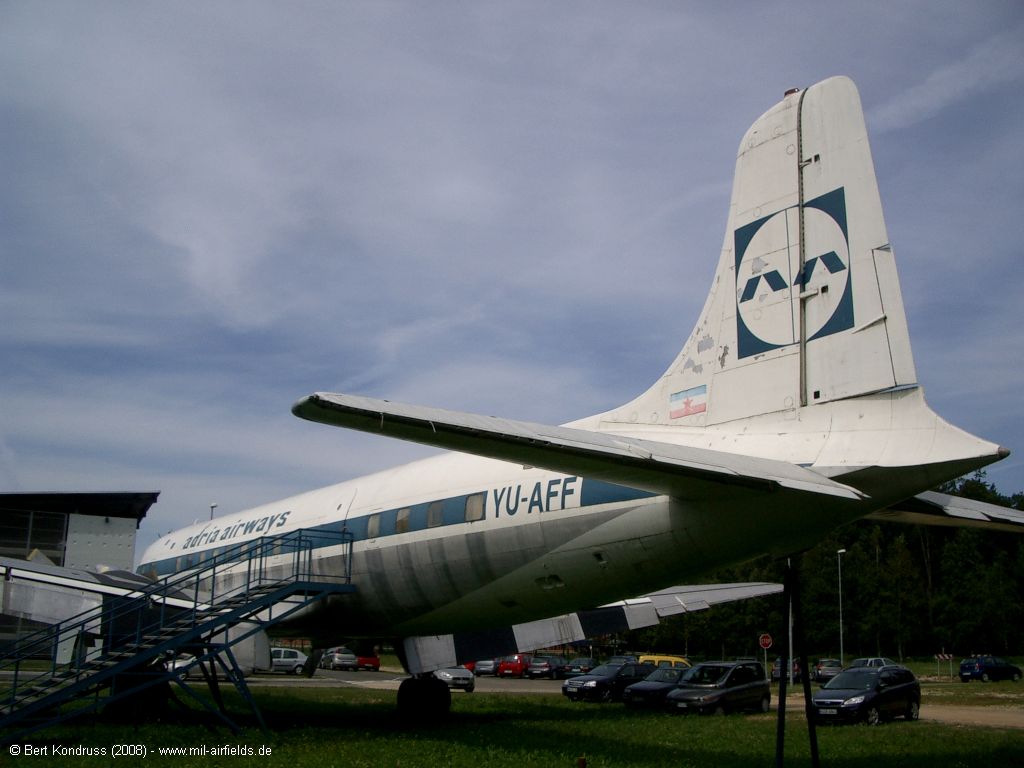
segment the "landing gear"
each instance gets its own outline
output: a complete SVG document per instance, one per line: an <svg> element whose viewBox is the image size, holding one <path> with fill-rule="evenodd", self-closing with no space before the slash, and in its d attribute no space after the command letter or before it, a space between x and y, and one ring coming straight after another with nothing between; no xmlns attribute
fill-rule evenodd
<svg viewBox="0 0 1024 768"><path fill-rule="evenodd" d="M451 706L451 695L447 684L431 675L403 679L398 691L397 704L399 717L408 724L417 724L425 722L438 722L447 717Z"/></svg>

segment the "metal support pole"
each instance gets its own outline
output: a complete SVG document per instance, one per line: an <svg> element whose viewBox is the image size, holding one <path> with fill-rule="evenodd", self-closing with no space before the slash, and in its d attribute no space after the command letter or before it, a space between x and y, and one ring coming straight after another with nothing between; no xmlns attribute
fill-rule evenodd
<svg viewBox="0 0 1024 768"><path fill-rule="evenodd" d="M808 724L808 733L812 768L820 768L820 762L812 704L807 654L804 648L802 614L800 608L800 589L798 568L791 559L787 559L784 583L784 599L786 603L787 623L792 624L794 637L792 643L787 637L783 660L784 668L781 672L778 708L776 756L776 767L782 768L784 761L786 682L792 667L793 644L800 648L800 664L805 704L805 714Z"/></svg>

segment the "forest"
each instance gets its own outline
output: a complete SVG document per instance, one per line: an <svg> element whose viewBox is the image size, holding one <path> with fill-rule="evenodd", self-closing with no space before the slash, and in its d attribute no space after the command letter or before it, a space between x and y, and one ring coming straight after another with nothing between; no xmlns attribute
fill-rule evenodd
<svg viewBox="0 0 1024 768"><path fill-rule="evenodd" d="M841 528L799 558L806 651L810 657L839 657L839 561L841 557L843 646L844 656L888 656L899 661L945 653L959 657L983 653L1012 656L1024 652L1024 611L1020 597L1024 592L1024 536L972 529L860 521ZM757 638L766 631L776 640L769 658L781 652L786 629L784 601L780 595L732 603L667 619L655 627L631 632L619 640L633 650L683 653L696 658L762 657ZM1024 510L1024 492L1004 497L980 472L936 489L942 492ZM763 558L748 564L715 573L708 582L783 581L785 561Z"/></svg>

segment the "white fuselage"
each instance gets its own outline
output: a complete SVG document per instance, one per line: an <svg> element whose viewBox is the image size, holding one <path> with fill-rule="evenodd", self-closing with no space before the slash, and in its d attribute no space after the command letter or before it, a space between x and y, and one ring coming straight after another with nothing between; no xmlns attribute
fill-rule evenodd
<svg viewBox="0 0 1024 768"><path fill-rule="evenodd" d="M302 614L295 629L331 641L338 636L403 636L448 633L523 622L632 597L695 578L711 570L770 553L779 555L805 548L834 527L886 505L891 499L879 497L825 507L814 497L805 505L788 498L781 506L733 485L689 498L671 498L605 482L451 452L186 528L162 538L145 552L140 571L158 575L185 570L231 544L300 529L348 530L354 537L351 571L356 592ZM785 437L758 422L690 433L689 440L776 455L806 465L823 456L834 474L831 444L840 441L846 457L857 456L862 463L842 467L843 475L880 464L903 440L942 445L957 433L928 410L918 392L907 392L817 410L815 420L831 409L830 425L792 422ZM340 578L346 568L344 547L335 544L314 551L314 572L323 578ZM929 472L905 485L911 473L905 464L885 473L899 496L910 495L931 485ZM880 419L891 425L893 409L907 412L903 437L877 427ZM838 429L842 410L848 413L848 425ZM673 438L682 443L687 433L676 431ZM649 435L649 427L633 434Z"/></svg>

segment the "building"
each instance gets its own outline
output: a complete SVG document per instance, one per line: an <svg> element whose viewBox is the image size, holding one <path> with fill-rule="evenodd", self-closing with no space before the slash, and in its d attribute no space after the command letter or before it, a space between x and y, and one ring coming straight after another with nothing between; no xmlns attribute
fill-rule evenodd
<svg viewBox="0 0 1024 768"><path fill-rule="evenodd" d="M83 493L45 493L0 493L0 556L27 559L36 551L56 565L72 568L96 569L100 567L129 570L133 567L136 531L151 506L156 502L159 492Z"/></svg>
<svg viewBox="0 0 1024 768"><path fill-rule="evenodd" d="M136 534L139 525L160 492L64 493L0 493L0 557L41 562L74 569L98 570L102 569L131 570L133 566ZM0 610L0 641L7 640L43 626L8 604L10 595L2 591Z"/></svg>

